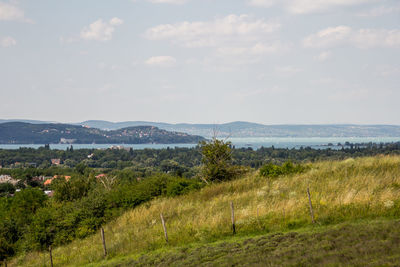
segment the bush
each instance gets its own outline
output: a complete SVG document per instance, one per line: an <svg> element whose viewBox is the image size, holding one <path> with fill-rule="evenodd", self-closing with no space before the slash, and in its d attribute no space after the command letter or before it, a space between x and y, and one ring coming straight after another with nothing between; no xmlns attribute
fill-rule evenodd
<svg viewBox="0 0 400 267"><path fill-rule="evenodd" d="M298 164L298 165L293 164L291 161L287 161L281 166L270 163L267 164L260 168L260 175L266 177L277 177L281 175L286 175L300 173L304 172L307 168L306 166Z"/></svg>
<svg viewBox="0 0 400 267"><path fill-rule="evenodd" d="M55 179L51 186L54 191L54 197L50 200L41 190L28 188L16 193L14 198L0 198L0 248L0 258L10 257L19 251L36 249L43 250L47 249L49 245L58 246L69 242L77 238L83 238L94 233L102 224L121 215L123 211L135 207L160 196L175 196L187 193L192 190L200 189L203 184L195 179L189 179L163 174L157 174L138 181L134 179L126 179L122 182L118 182L107 188L97 180L79 175L75 175L67 181L63 178Z"/></svg>
<svg viewBox="0 0 400 267"><path fill-rule="evenodd" d="M166 189L166 195L170 197L181 195L193 190L197 190L201 188L202 184L200 184L197 180L181 178L175 178L168 183Z"/></svg>
<svg viewBox="0 0 400 267"><path fill-rule="evenodd" d="M29 226L30 232L30 236L31 244L34 249L44 250L48 248L49 246L53 244L54 238L57 232L57 227L55 218L54 214L54 210L47 207L42 207L44 208L39 209L37 213L34 216Z"/></svg>
<svg viewBox="0 0 400 267"><path fill-rule="evenodd" d="M54 199L59 202L64 201L71 201L79 199L87 195L91 188L94 182L92 178L81 176L74 176L67 181L64 177L58 178L53 180L53 182L51 186L54 191Z"/></svg>
<svg viewBox="0 0 400 267"><path fill-rule="evenodd" d="M204 141L200 143L202 156L203 169L202 171L203 179L210 181L222 181L231 180L234 176L232 172L232 151L230 142L225 142L214 137L211 141L208 142Z"/></svg>
<svg viewBox="0 0 400 267"><path fill-rule="evenodd" d="M14 194L15 192L15 188L13 184L9 183L3 183L1 184L0 185L0 196L11 194Z"/></svg>

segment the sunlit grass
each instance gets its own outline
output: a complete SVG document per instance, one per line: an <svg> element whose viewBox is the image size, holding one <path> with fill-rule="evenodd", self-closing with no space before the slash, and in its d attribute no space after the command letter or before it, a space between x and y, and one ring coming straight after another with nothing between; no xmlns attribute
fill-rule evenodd
<svg viewBox="0 0 400 267"><path fill-rule="evenodd" d="M302 174L271 179L259 177L256 172L249 174L244 178L229 182L208 186L199 191L175 198L160 198L130 211L104 227L109 258L133 254L139 254L154 250L204 242L210 242L231 236L230 213L229 201L234 201L238 236L296 229L310 225L311 221L309 214L306 190L310 189L317 225L327 225L347 221L385 217L390 218L400 218L400 157L386 156L342 160L341 161L314 163L309 170ZM99 234L81 240L77 240L68 245L53 249L54 265L80 265L97 262L103 259L103 250ZM47 254L31 253L13 260L12 264L28 266L43 266L44 257L48 258ZM170 244L165 243L164 236L160 220L160 213L163 213L167 226Z"/></svg>

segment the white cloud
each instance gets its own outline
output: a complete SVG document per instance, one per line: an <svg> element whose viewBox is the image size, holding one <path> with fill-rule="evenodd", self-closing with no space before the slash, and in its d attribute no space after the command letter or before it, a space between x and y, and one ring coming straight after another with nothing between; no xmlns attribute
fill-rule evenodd
<svg viewBox="0 0 400 267"><path fill-rule="evenodd" d="M332 56L332 55L331 51L325 51L321 52L317 57L316 55L315 59L321 62L323 62L329 60Z"/></svg>
<svg viewBox="0 0 400 267"><path fill-rule="evenodd" d="M211 21L184 22L173 24L165 24L154 27L147 30L145 36L151 40L168 40L177 45L185 47L214 47L223 46L228 44L234 46L245 43L253 43L253 45L261 40L265 39L270 34L276 31L280 28L280 24L275 22L267 22L262 19L255 19L247 15L230 15L222 18L217 18Z"/></svg>
<svg viewBox="0 0 400 267"><path fill-rule="evenodd" d="M336 45L341 43L347 39L350 35L352 30L350 27L346 26L339 26L335 27L330 27L320 31L318 33L310 35L303 40L303 45L306 47L327 47Z"/></svg>
<svg viewBox="0 0 400 267"><path fill-rule="evenodd" d="M25 21L24 12L18 7L14 5L7 3L0 2L0 20L11 21Z"/></svg>
<svg viewBox="0 0 400 267"><path fill-rule="evenodd" d="M123 24L123 20L120 19L116 17L113 18L109 21L110 25L114 26L118 26Z"/></svg>
<svg viewBox="0 0 400 267"><path fill-rule="evenodd" d="M0 2L0 21L16 21L29 23L33 23L34 22L30 19L25 17L24 11L16 5L17 1L9 1L12 3L8 3Z"/></svg>
<svg viewBox="0 0 400 267"><path fill-rule="evenodd" d="M265 55L271 55L286 50L289 46L277 39L277 33L281 26L277 21L267 21L263 19L258 19L248 15L236 15L232 14L221 18L215 18L209 21L197 21L191 22L185 21L180 23L159 25L149 29L145 32L145 37L150 40L162 40L170 42L174 45L187 48L196 49L205 48L212 49L210 54L190 62L203 66L205 70L220 71L231 71L245 65L254 64L261 61Z"/></svg>
<svg viewBox="0 0 400 267"><path fill-rule="evenodd" d="M371 0L292 0L288 2L287 7L290 13L297 14L301 14L316 13L323 12L336 7L343 7L356 5L371 2Z"/></svg>
<svg viewBox="0 0 400 267"><path fill-rule="evenodd" d="M85 40L107 41L111 40L112 38L113 32L115 31L115 27L120 25L124 23L121 19L114 17L116 18L112 18L109 22L105 22L101 19L98 20L94 22L87 27L83 28L80 34L80 37Z"/></svg>
<svg viewBox="0 0 400 267"><path fill-rule="evenodd" d="M8 37L4 37L0 39L0 46L4 47L8 47L15 46L17 42L16 41L14 38L7 36Z"/></svg>
<svg viewBox="0 0 400 267"><path fill-rule="evenodd" d="M363 29L355 30L347 26L340 26L336 27L332 27L322 30L303 39L303 45L306 47L314 47L318 48L329 47L340 45L352 45L361 48L386 47L393 47L400 46L400 30L374 29Z"/></svg>
<svg viewBox="0 0 400 267"><path fill-rule="evenodd" d="M273 0L250 0L248 3L253 6L262 7L270 7L274 5L282 5L287 12L294 14L301 14L318 13L327 11L333 8L357 5L370 2L374 0L279 0L281 1Z"/></svg>
<svg viewBox="0 0 400 267"><path fill-rule="evenodd" d="M153 56L155 57L151 57L145 61L145 64L149 66L166 67L171 67L175 65L177 61L174 57L168 56Z"/></svg>

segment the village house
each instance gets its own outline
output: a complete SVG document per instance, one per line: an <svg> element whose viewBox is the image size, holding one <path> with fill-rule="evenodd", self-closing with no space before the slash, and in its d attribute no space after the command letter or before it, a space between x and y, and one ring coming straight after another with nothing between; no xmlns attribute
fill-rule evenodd
<svg viewBox="0 0 400 267"><path fill-rule="evenodd" d="M60 138L60 144L73 144L76 140L77 139L72 139Z"/></svg>
<svg viewBox="0 0 400 267"><path fill-rule="evenodd" d="M40 182L44 182L46 180L50 178L51 178L53 177L45 176L41 175L43 176L37 176L32 178L32 181Z"/></svg>
<svg viewBox="0 0 400 267"><path fill-rule="evenodd" d="M61 159L57 158L58 159L51 159L51 164L56 165L60 165L61 163Z"/></svg>
<svg viewBox="0 0 400 267"><path fill-rule="evenodd" d="M47 179L44 183L45 186L51 185L52 181L55 179L63 177L66 181L69 181L71 177L72 176L63 176L55 175L51 178Z"/></svg>
<svg viewBox="0 0 400 267"><path fill-rule="evenodd" d="M18 182L19 181L13 178L9 175L0 175L0 183L10 183L14 185L15 186Z"/></svg>

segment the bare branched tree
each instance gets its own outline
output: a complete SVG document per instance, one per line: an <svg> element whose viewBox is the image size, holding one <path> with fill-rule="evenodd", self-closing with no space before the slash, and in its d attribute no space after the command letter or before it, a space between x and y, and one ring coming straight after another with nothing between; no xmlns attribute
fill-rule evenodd
<svg viewBox="0 0 400 267"><path fill-rule="evenodd" d="M100 176L99 180L103 185L106 190L111 190L117 182L117 177L115 176L109 176L106 175L101 177Z"/></svg>

